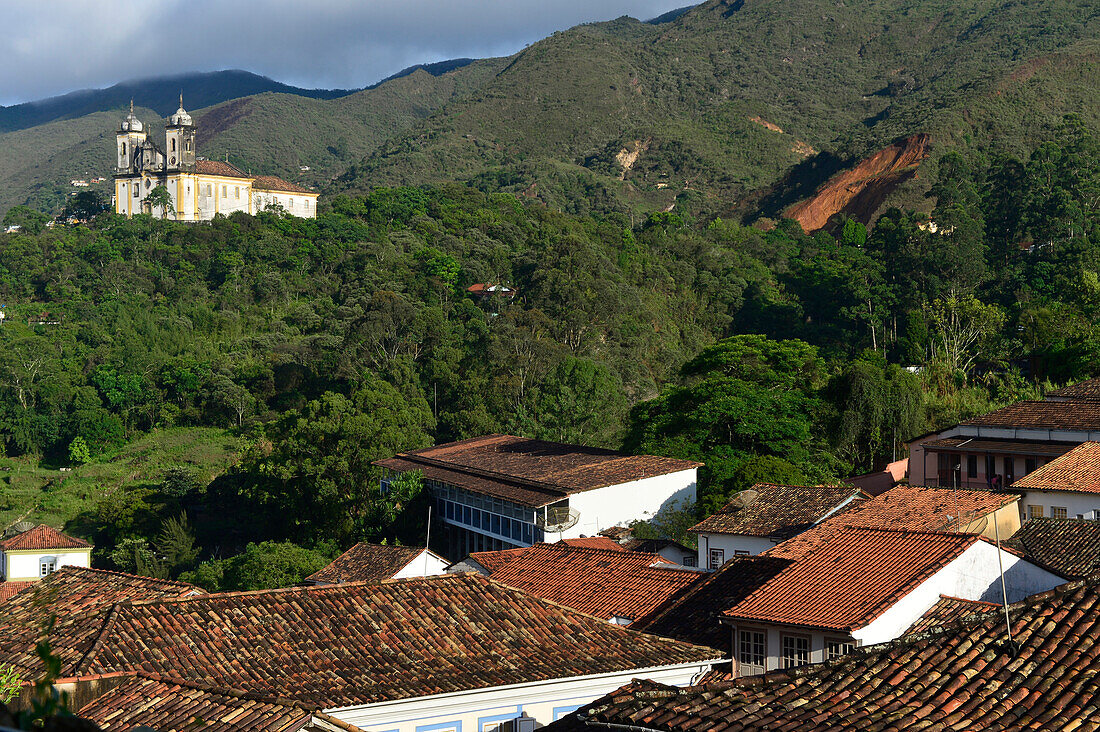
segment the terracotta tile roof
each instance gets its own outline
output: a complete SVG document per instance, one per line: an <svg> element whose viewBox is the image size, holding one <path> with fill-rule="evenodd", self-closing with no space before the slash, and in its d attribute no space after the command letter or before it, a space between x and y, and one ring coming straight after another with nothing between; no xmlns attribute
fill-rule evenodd
<svg viewBox="0 0 1100 732"><path fill-rule="evenodd" d="M537 598L475 574L452 574L426 578L209 595L170 601L137 602L118 606L80 670L92 674L131 670L172 675L328 708L560 678L719 659L717 651L630 631Z"/></svg>
<svg viewBox="0 0 1100 732"><path fill-rule="evenodd" d="M44 524L40 524L33 528L0 541L0 550L78 549L91 548L91 544L86 541L65 534Z"/></svg>
<svg viewBox="0 0 1100 732"><path fill-rule="evenodd" d="M739 603L792 564L791 560L763 556L735 557L707 577L704 581L694 585L681 595L675 596L633 627L639 630L696 644L710 646L730 651L731 635L729 627L719 623L719 614Z"/></svg>
<svg viewBox="0 0 1100 732"><path fill-rule="evenodd" d="M305 578L306 582L329 584L345 582L366 582L390 579L425 550L421 547L395 546L387 546L361 542L353 546L324 568Z"/></svg>
<svg viewBox="0 0 1100 732"><path fill-rule="evenodd" d="M679 552L689 555L694 555L696 551L678 542L668 539L635 539L633 538L620 545L623 549L630 551L653 553L655 554L662 550L670 547Z"/></svg>
<svg viewBox="0 0 1100 732"><path fill-rule="evenodd" d="M1046 398L1100 401L1100 378L1094 378L1065 386L1048 393L1047 392Z"/></svg>
<svg viewBox="0 0 1100 732"><path fill-rule="evenodd" d="M964 426L976 426L1030 429L1052 429L1078 431L1100 431L1100 403L1083 401L1022 401L960 423Z"/></svg>
<svg viewBox="0 0 1100 732"><path fill-rule="evenodd" d="M254 190L263 190L304 194L317 195L316 193L308 189L275 176L254 176L252 184Z"/></svg>
<svg viewBox="0 0 1100 732"><path fill-rule="evenodd" d="M160 732L191 732L199 728L213 732L236 730L252 730L270 732L296 732L303 729L312 729L315 718L351 732L360 729L335 719L317 709L284 699L273 699L237 690L216 688L206 684L148 674L134 676L82 707L76 715L97 723L103 730L125 732L139 727L152 728Z"/></svg>
<svg viewBox="0 0 1100 732"><path fill-rule="evenodd" d="M1047 463L1031 473L1014 482L1011 487L1015 489L1086 492L1100 494L1100 442L1085 442Z"/></svg>
<svg viewBox="0 0 1100 732"><path fill-rule="evenodd" d="M492 573L494 580L536 596L605 620L617 617L634 621L642 619L665 602L706 577L705 573L677 568L656 554L588 548L558 544L537 544L518 558Z"/></svg>
<svg viewBox="0 0 1100 732"><path fill-rule="evenodd" d="M993 603L976 600L971 600L944 595L940 595L940 599L905 632L908 633L918 633L944 625L976 613L983 613L998 609L1002 606Z"/></svg>
<svg viewBox="0 0 1100 732"><path fill-rule="evenodd" d="M701 463L648 455L629 455L609 450L537 440L507 435L489 435L400 454L374 464L398 471L421 469L427 477L444 481L465 489L510 500L537 508L555 502L568 495L613 485L700 467Z"/></svg>
<svg viewBox="0 0 1100 732"><path fill-rule="evenodd" d="M723 613L728 618L849 631L864 627L929 577L980 539L976 535L845 527L835 533L755 592Z"/></svg>
<svg viewBox="0 0 1100 732"><path fill-rule="evenodd" d="M248 179L252 177L227 162L212 160L197 160L195 166L195 173L225 177Z"/></svg>
<svg viewBox="0 0 1100 732"><path fill-rule="evenodd" d="M565 539L557 543L573 547L600 549L607 551L628 551L625 547L612 539L606 537L599 536L595 537L582 537L570 539Z"/></svg>
<svg viewBox="0 0 1100 732"><path fill-rule="evenodd" d="M528 551L529 547L521 547L512 549L493 551L474 552L469 555L469 559L473 560L479 564L487 571L491 574L515 559L522 556Z"/></svg>
<svg viewBox="0 0 1100 732"><path fill-rule="evenodd" d="M689 530L694 533L713 533L768 537L774 536L786 538L810 527L850 498L863 495L859 490L848 485L832 486L801 486L766 484L757 484L752 487L758 497L749 505L742 508L741 501L736 496L717 513L703 520Z"/></svg>
<svg viewBox="0 0 1100 732"><path fill-rule="evenodd" d="M1001 454L1011 454L1045 456L1058 456L1067 452L1079 443L1068 442L982 439L964 436L955 436L932 440L921 443L925 449L936 451L959 451L973 453L982 453L989 452Z"/></svg>
<svg viewBox="0 0 1100 732"><path fill-rule="evenodd" d="M0 602L5 601L24 589L34 585L37 581L0 581Z"/></svg>
<svg viewBox="0 0 1100 732"><path fill-rule="evenodd" d="M1072 519L1037 518L1028 520L1004 546L1020 551L1028 560L1071 578L1080 578L1100 574L1100 522Z"/></svg>
<svg viewBox="0 0 1100 732"><path fill-rule="evenodd" d="M587 717L595 731L605 724L632 726L660 732L698 732L705 729L735 732L830 730L837 732L896 732L902 730L1020 732L1027 730L1097 730L1100 726L1100 592L1097 580L1070 584L1029 598L1011 607L1014 650L1006 641L1004 615L999 613L975 616L928 632L908 635L885 644L859 648L835 661L714 685L676 688L639 680L588 705L572 718Z"/></svg>
<svg viewBox="0 0 1100 732"><path fill-rule="evenodd" d="M1017 494L980 490L968 490L900 485L871 499L854 503L844 511L832 516L815 527L793 538L783 542L767 552L769 555L797 558L826 540L839 529L846 527L874 527L936 532L959 529L960 517L964 526L981 517L1020 500Z"/></svg>
<svg viewBox="0 0 1100 732"><path fill-rule="evenodd" d="M187 583L156 579L97 569L65 566L35 583L33 588L19 593L0 605L0 662L13 664L22 669L39 669L41 662L33 650L43 624L49 614L56 614L57 620L51 635L55 651L62 659L62 675L68 675L90 648L99 634L109 613L116 603L161 598L176 598L204 592Z"/></svg>
<svg viewBox="0 0 1100 732"><path fill-rule="evenodd" d="M619 526L615 526L600 531L599 534L617 541L624 541L630 538L632 534L632 530L628 527Z"/></svg>

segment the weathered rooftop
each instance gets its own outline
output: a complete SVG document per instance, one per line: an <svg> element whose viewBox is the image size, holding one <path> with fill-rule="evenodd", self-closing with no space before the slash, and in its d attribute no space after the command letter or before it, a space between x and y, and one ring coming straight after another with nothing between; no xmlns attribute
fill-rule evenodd
<svg viewBox="0 0 1100 732"><path fill-rule="evenodd" d="M14 535L0 541L0 550L8 551L21 550L74 549L84 549L92 546L89 542L70 536L44 524L40 524L30 529Z"/></svg>
<svg viewBox="0 0 1100 732"><path fill-rule="evenodd" d="M1020 552L1031 561L1041 566L1047 567L1067 577L1082 578L1100 574L1100 522L1072 519L1035 518L1029 520L1004 545Z"/></svg>
<svg viewBox="0 0 1100 732"><path fill-rule="evenodd" d="M643 618L667 601L681 594L692 585L705 579L706 573L677 568L658 555L617 549L611 550L559 544L536 544L519 557L493 572L494 580L536 596L606 620L618 617L634 621Z"/></svg>
<svg viewBox="0 0 1100 732"><path fill-rule="evenodd" d="M695 533L711 533L786 538L810 527L849 500L865 497L861 491L848 485L828 486L802 486L767 484L757 484L751 487L758 497L747 506L736 496L719 511L689 529Z"/></svg>
<svg viewBox="0 0 1100 732"><path fill-rule="evenodd" d="M321 584L331 584L349 582L366 582L390 579L404 568L425 549L421 547L397 546L388 546L360 542L353 546L322 569L305 578L306 582Z"/></svg>
<svg viewBox="0 0 1100 732"><path fill-rule="evenodd" d="M1072 431L1100 431L1100 402L1074 401L1022 401L965 421L960 424L966 426L997 427L1044 430L1048 429Z"/></svg>
<svg viewBox="0 0 1100 732"><path fill-rule="evenodd" d="M1027 730L1100 730L1100 579L1067 585L1027 599L1011 607L1014 647L1007 643L1003 613L973 616L925 633L912 634L885 644L858 649L834 661L722 684L676 688L639 680L583 708L578 714L596 724L623 725L662 732L699 732L704 729L731 732L796 732L826 729L841 732L894 732L900 730L952 730L1013 732ZM584 729L575 715L570 720L550 729Z"/></svg>
<svg viewBox="0 0 1100 732"><path fill-rule="evenodd" d="M81 664L83 674L134 670L178 676L190 680L330 708L536 681L719 659L720 652L623 629L516 590L476 574L454 574L425 578L209 595L180 600L120 604L102 629L97 643Z"/></svg>
<svg viewBox="0 0 1100 732"><path fill-rule="evenodd" d="M375 464L397 471L421 470L427 478L443 481L474 492L506 499L526 506L539 507L558 501L567 495L700 467L700 463L656 456L626 454L604 449L550 442L506 435L488 435L400 454Z"/></svg>
<svg viewBox="0 0 1100 732"><path fill-rule="evenodd" d="M1011 487L1015 489L1049 491L1063 491L1084 492L1100 494L1100 442L1084 442L1071 450L1043 465L1036 470L1014 482Z"/></svg>

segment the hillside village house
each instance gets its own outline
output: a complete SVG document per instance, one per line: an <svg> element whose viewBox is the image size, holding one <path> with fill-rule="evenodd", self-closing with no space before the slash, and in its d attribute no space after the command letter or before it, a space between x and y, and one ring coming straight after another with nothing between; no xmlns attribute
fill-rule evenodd
<svg viewBox="0 0 1100 732"><path fill-rule="evenodd" d="M135 116L132 103L129 114L116 133L117 170L114 180L114 212L128 217L143 213L185 221L206 221L218 214L227 215L234 212L259 213L269 206L279 206L289 214L304 218L316 218L317 193L274 176L252 176L225 162L199 159L196 148L196 129L191 116L184 108L181 96L179 109L166 120L164 150L149 137L143 123ZM144 201L157 185L166 187L172 203L172 212Z"/></svg>
<svg viewBox="0 0 1100 732"><path fill-rule="evenodd" d="M0 541L0 601L7 598L65 566L89 567L92 545L85 541L62 533L46 525L42 524L29 528L17 525L13 533Z"/></svg>
<svg viewBox="0 0 1100 732"><path fill-rule="evenodd" d="M359 542L334 560L330 564L305 578L304 584L337 584L351 582L363 582L414 577L424 577L443 574L447 567L447 562L437 554L423 547L389 546Z"/></svg>
<svg viewBox="0 0 1100 732"><path fill-rule="evenodd" d="M1100 676L1100 580L1093 578L1027 598L1011 607L1013 644L1008 643L1003 609L997 607L883 644L860 650L818 666L771 673L766 680L755 677L676 689L640 679L596 701L549 728L546 732L602 732L608 729L661 732L796 730L830 730L834 732L892 732L898 730L1091 730L1097 727L1096 679Z"/></svg>
<svg viewBox="0 0 1100 732"><path fill-rule="evenodd" d="M1089 441L1081 444L1011 484L1011 489L1023 495L1020 506L1022 520L1046 517L1058 519L1082 519L1100 521L1100 443Z"/></svg>
<svg viewBox="0 0 1100 732"><path fill-rule="evenodd" d="M915 485L979 488L1003 488L1085 441L1100 440L1100 379L1092 379L1051 392L1042 401L1023 401L965 421L942 431L918 437L910 443L909 483Z"/></svg>
<svg viewBox="0 0 1100 732"><path fill-rule="evenodd" d="M692 527L689 531L698 536L698 566L716 570L733 556L747 556L759 554L822 521L856 501L869 497L860 490L849 486L801 486L766 484L756 484L748 491L737 494L720 510Z"/></svg>
<svg viewBox="0 0 1100 732"><path fill-rule="evenodd" d="M405 471L420 471L435 500L435 515L444 525L447 557L457 560L472 553L530 546L538 542L595 535L602 529L645 519L665 508L695 502L699 463L649 455L629 455L609 450L542 441L506 435L488 435L406 453L375 463L386 470L383 486L393 477Z"/></svg>
<svg viewBox="0 0 1100 732"><path fill-rule="evenodd" d="M61 662L61 685L77 691L87 705L89 693L111 693L101 681L138 674L195 688L218 698L200 697L223 708L227 697L240 695L298 705L314 717L319 713L341 725L353 725L369 732L432 732L492 729L523 714L545 724L641 675L678 687L702 676L724 657L715 649L633 632L472 574L202 595L186 584L66 567L42 582L53 598L51 608L44 608L29 591L0 604L0 661L28 670L38 663L34 654L40 617L54 611L61 617L52 638ZM179 714L179 695L152 688L143 724L160 729ZM99 704L117 710L124 702L108 699ZM269 728L239 721L239 728Z"/></svg>
<svg viewBox="0 0 1100 732"><path fill-rule="evenodd" d="M732 628L736 675L744 676L831 660L861 646L887 642L900 636L940 600L941 593L966 600L998 601L1002 597L1000 566L1004 567L1004 588L1011 603L1065 583L1064 578L997 547L993 542L973 534L845 527L796 558L787 557L792 563L743 600L723 611L721 620Z"/></svg>

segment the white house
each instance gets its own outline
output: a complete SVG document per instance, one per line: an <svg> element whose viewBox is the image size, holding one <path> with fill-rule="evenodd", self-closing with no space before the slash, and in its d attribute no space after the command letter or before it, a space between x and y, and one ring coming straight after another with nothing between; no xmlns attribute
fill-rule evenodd
<svg viewBox="0 0 1100 732"><path fill-rule="evenodd" d="M47 576L63 566L89 567L92 545L85 541L62 533L44 524L15 533L0 541L0 565L3 582L18 582L35 581Z"/></svg>
<svg viewBox="0 0 1100 732"><path fill-rule="evenodd" d="M1021 520L1026 521L1033 518L1079 519L1100 521L1100 443L1089 441L1081 444L1013 483L1011 489L1022 494L1020 505Z"/></svg>
<svg viewBox="0 0 1100 732"><path fill-rule="evenodd" d="M791 564L720 616L731 627L736 673L743 676L830 660L851 651L854 647L881 643L899 637L941 599L941 594L965 600L1002 601L1001 567L1009 603L1063 584L1066 579L997 547L994 543L976 534L842 527L796 553L774 550Z"/></svg>
<svg viewBox="0 0 1100 732"><path fill-rule="evenodd" d="M360 542L353 546L327 566L305 578L304 582L308 584L332 584L432 576L442 574L447 570L448 562L437 554L423 547L393 546Z"/></svg>
<svg viewBox="0 0 1100 732"><path fill-rule="evenodd" d="M698 566L716 570L732 557L757 555L770 549L780 542L819 523L852 503L869 497L860 490L851 486L802 486L767 484L756 484L749 490L736 495L720 510L689 529L698 536Z"/></svg>
<svg viewBox="0 0 1100 732"><path fill-rule="evenodd" d="M386 470L384 485L398 473L420 471L435 500L435 516L444 524L446 555L457 560L472 553L528 546L538 542L594 536L603 529L645 519L666 508L695 502L698 472L701 463L647 455L629 455L609 450L542 441L506 435L488 435L398 455L375 463Z"/></svg>

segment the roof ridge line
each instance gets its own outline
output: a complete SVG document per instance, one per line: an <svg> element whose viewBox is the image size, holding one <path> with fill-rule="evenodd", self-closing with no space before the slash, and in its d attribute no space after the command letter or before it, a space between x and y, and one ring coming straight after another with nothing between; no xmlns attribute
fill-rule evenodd
<svg viewBox="0 0 1100 732"><path fill-rule="evenodd" d="M203 588L193 584L178 580L163 579L119 571L93 567L84 567L76 565L64 565L56 570L55 573L66 572L88 572L99 573L107 575L125 577L176 586L183 588L197 590L203 593L207 593Z"/></svg>

